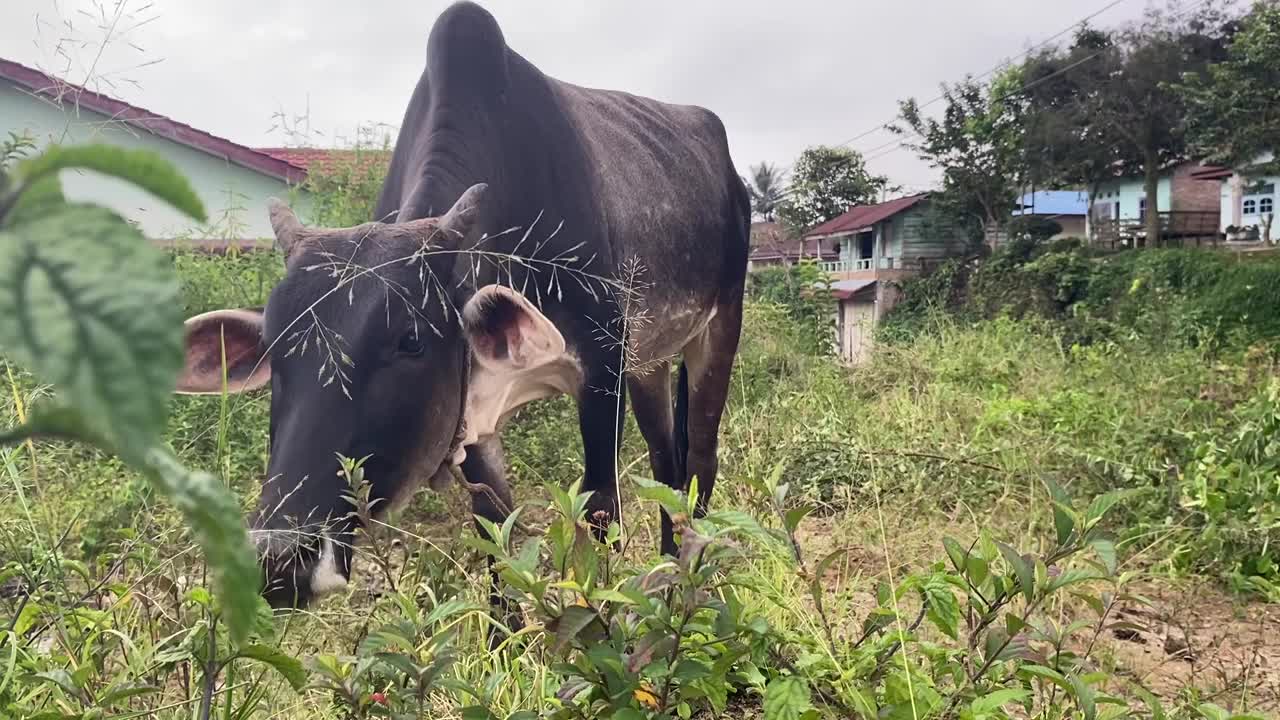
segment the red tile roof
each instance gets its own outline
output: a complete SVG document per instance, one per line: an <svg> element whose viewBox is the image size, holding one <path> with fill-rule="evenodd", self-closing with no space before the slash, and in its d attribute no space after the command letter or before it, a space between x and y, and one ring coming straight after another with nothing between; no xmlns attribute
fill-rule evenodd
<svg viewBox="0 0 1280 720"><path fill-rule="evenodd" d="M866 229L912 207L928 197L928 193L924 193L900 198L873 205L855 206L843 214L817 226L805 233L805 238L809 238L850 232Z"/></svg>
<svg viewBox="0 0 1280 720"><path fill-rule="evenodd" d="M821 257L825 259L838 259L838 252L829 246L819 247L821 243L807 243L801 238L792 234L781 223L771 222L754 222L751 227L750 242L750 259L754 261L771 260L796 260L809 257Z"/></svg>
<svg viewBox="0 0 1280 720"><path fill-rule="evenodd" d="M105 115L113 122L124 124L214 156L220 159L290 183L301 182L305 177L305 169L288 161L258 151L131 104L65 81L24 65L0 58L0 80L5 80L36 97L48 100L60 106L67 105L90 110Z"/></svg>
<svg viewBox="0 0 1280 720"><path fill-rule="evenodd" d="M353 165L358 170L363 171L379 166L388 166L391 156L391 151L378 149L347 149L270 147L256 149L257 151L306 170L317 169L329 170L347 164Z"/></svg>

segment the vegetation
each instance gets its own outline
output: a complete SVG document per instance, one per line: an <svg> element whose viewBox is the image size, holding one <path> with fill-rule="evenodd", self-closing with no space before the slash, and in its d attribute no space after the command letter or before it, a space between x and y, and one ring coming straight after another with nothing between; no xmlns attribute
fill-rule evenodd
<svg viewBox="0 0 1280 720"><path fill-rule="evenodd" d="M786 195L784 173L777 167L768 163L763 162L758 165L750 167L750 178L743 178L751 197L753 215L770 222L776 220L778 209Z"/></svg>
<svg viewBox="0 0 1280 720"><path fill-rule="evenodd" d="M1163 349L1126 337L1064 351L1052 324L996 318L963 325L935 316L928 331L889 346L854 378L809 349L791 308L759 299L749 304L745 339L723 437L723 476L711 516L690 522L686 497L648 483L639 433L628 427L622 457L628 499L613 553L589 534L572 480L581 470L568 402L540 403L515 421L507 444L522 513L504 526L470 530L465 492L419 497L389 524L370 523L359 547L354 587L305 614L261 618L244 643L224 634L218 596L203 589L203 563L189 551L181 516L152 501L145 482L104 454L55 441L7 451L0 549L8 564L0 615L12 624L0 653L1 703L15 717L189 717L206 704L212 717L740 717L933 717L1196 716L1230 706L1239 717L1276 701L1248 681L1200 679L1173 689L1153 685L1153 668L1125 665L1122 637L1151 637L1165 628L1136 614L1168 577L1209 572L1255 594L1268 592L1276 500L1257 479L1271 471L1277 412L1271 356L1209 350L1191 342ZM220 398L180 397L166 435L185 464L214 468L250 508L265 461L267 397L249 396L226 404ZM191 304L230 305L256 284L259 268L244 259L176 254L187 287L206 288ZM525 625L489 653L484 555L495 556L508 595L524 609ZM662 504L683 523L678 558L658 559L651 503ZM15 367L19 400L31 401L45 392ZM362 469L348 462L354 512L361 513Z"/></svg>
<svg viewBox="0 0 1280 720"><path fill-rule="evenodd" d="M888 186L888 178L871 174L866 167L864 158L856 151L841 147L816 146L806 149L792 167L788 195L778 208L778 217L794 231L804 231L841 214L854 205L877 201L880 192Z"/></svg>
<svg viewBox="0 0 1280 720"><path fill-rule="evenodd" d="M1259 3L1241 22L1240 30L1229 45L1225 59L1209 67L1205 74L1191 74L1185 77L1180 87L1188 112L1186 125L1192 147L1211 161L1235 167L1252 163L1263 153L1273 151L1276 140L1280 135L1280 119L1275 108L1280 107L1280 9L1270 3Z"/></svg>
<svg viewBox="0 0 1280 720"><path fill-rule="evenodd" d="M942 173L942 184L933 204L941 216L957 227L976 227L980 236L987 231L999 231L1014 210L1015 195L1025 179L1027 166L1021 153L1025 111L1019 91L1021 75L1017 68L1000 74L987 88L970 78L952 87L942 88L946 107L940 120L923 115L920 104L913 98L900 103L901 122L889 129L918 139L907 144Z"/></svg>
<svg viewBox="0 0 1280 720"><path fill-rule="evenodd" d="M1277 575L1273 553L1277 493L1273 484L1253 479L1273 476L1270 468L1277 383L1273 378L1276 339L1280 339L1280 315L1271 299L1280 289L1280 260L1273 258L1247 260L1219 253L1167 250L1091 258L1078 245L1046 250L1027 242L1003 249L982 265L949 264L935 274L909 283L905 301L891 313L881 332L886 340L900 343L934 333L942 316L968 324L1013 321L1043 329L1069 357L1141 358L1143 363L1177 357L1216 368L1183 391L1160 390L1190 398L1181 411L1143 428L1128 428L1126 439L1097 457L1142 459L1124 468L1125 485L1147 488L1147 499L1132 518L1136 532L1190 533L1174 546L1170 563L1181 571L1207 572L1220 576L1236 589L1249 589L1274 600ZM1222 417L1201 414L1217 405L1229 411Z"/></svg>

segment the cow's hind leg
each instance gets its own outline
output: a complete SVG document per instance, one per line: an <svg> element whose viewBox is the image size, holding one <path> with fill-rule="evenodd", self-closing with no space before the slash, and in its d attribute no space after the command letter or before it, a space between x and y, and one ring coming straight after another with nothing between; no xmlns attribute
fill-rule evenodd
<svg viewBox="0 0 1280 720"><path fill-rule="evenodd" d="M680 393L688 395L677 399L677 406L687 403L683 409L685 417L683 442L685 453L685 482L697 477L698 497L697 510L700 515L705 513L715 483L718 470L718 439L720 424L730 388L731 374L739 341L742 318L742 302L740 296L729 302L718 305L716 313L705 330L684 349L685 377L681 379Z"/></svg>
<svg viewBox="0 0 1280 720"><path fill-rule="evenodd" d="M470 490L474 516L502 525L514 507L512 493L505 477L505 458L500 438L496 435L467 448L466 458L461 466L463 475L472 486ZM501 591L497 574L493 568L493 558L489 557L488 562L490 604L496 618L502 619L513 632L522 626L519 608L505 597ZM495 646L501 640L496 632L490 632L490 645ZM482 537L488 536L477 520L477 530Z"/></svg>
<svg viewBox="0 0 1280 720"><path fill-rule="evenodd" d="M637 421L637 425L647 445L651 467L655 481L665 484L678 490L684 490L684 480L677 452L673 414L670 371L670 364L664 361L641 375L633 375L628 377L631 406ZM676 551L671 518L666 511L661 510L661 549L664 554L674 555Z"/></svg>

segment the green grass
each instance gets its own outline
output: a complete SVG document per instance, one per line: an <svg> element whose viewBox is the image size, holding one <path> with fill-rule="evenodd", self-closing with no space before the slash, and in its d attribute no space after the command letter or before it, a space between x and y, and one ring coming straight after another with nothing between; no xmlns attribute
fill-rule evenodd
<svg viewBox="0 0 1280 720"><path fill-rule="evenodd" d="M930 620L896 651L891 628L863 644L864 624L886 600L876 590L932 577L945 565L944 535L974 544L984 531L1027 552L1046 552L1054 545L1055 517L1046 486L1061 485L1080 503L1115 490L1133 491L1102 525L1117 540L1123 593L1152 594L1167 616L1188 583L1209 582L1198 597L1241 614L1268 598L1277 571L1266 563L1278 538L1272 515L1255 513L1278 502L1271 459L1280 431L1267 413L1275 356L1244 344L1175 342L1141 333L1115 333L1087 346L1074 344L1075 328L1048 319L1000 317L961 323L946 315L920 314L912 338L881 346L870 365L851 370L797 348L807 346L785 307L753 301L721 437L721 471L713 506L741 510L770 528L781 528L777 502L761 489L786 485L783 511L808 503L815 509L793 533L805 560L799 568L785 543L738 537L744 555L723 570L738 583L739 619L765 622L757 666L768 676L806 678L821 717L847 717L859 691L888 706L903 681L926 703L923 687L949 697L966 637L953 642ZM43 442L0 451L0 559L45 582L28 601L0 597L0 617L28 634L20 663L0 695L74 718L80 710L67 691L29 678L33 672L89 668L95 702L113 681L143 683L156 687L108 713L110 717L191 718L198 707L210 609L201 591L204 570L174 512L152 500L145 482L116 460L80 446ZM463 540L473 535L464 491L456 487L437 497L424 490L392 526L375 528L362 547L353 588L306 613L277 619L266 633L291 656L308 660L307 679L314 684L330 678L313 658L352 655L369 633L388 623L410 623L423 662L447 633L457 658L448 673L484 697L435 686L423 701L428 717L450 718L482 700L499 718L523 709L552 715L565 670L548 645L524 636L489 654L485 612L465 608L438 625L415 617L451 598L483 605L485 564ZM267 397L181 397L174 400L167 438L184 463L224 477L250 509L266 466ZM1067 643L1101 677L1098 687L1133 700L1136 714L1148 714L1134 679L1158 694L1167 712L1190 718L1204 701L1244 710L1277 708L1277 697L1252 673L1200 673L1172 686L1159 683L1108 630L1095 647L1085 639ZM526 408L505 435L510 471L525 521L541 528L554 521L548 485L569 485L582 471L573 404L562 398ZM214 704L219 717L340 718L357 713L334 705L332 690L292 691L281 674L261 663L239 662ZM191 312L262 304L281 267L270 253L217 257L177 253ZM629 424L620 458L627 538L618 571L651 565L657 545L657 509L635 495L649 468L639 433ZM1064 595L1048 601L1035 618L1061 627L1089 615L1087 600ZM742 676L725 713L733 718L760 715L759 683ZM19 372L16 391L1 406L7 423L42 394ZM834 557L819 580L826 613L818 613L809 586L820 559ZM1048 715L1080 711L1064 695L1035 705ZM889 602L910 623L920 602L911 594ZM1213 507L1187 502L1201 486L1223 496ZM1168 617L1150 632L1176 624ZM45 655L29 650L50 642Z"/></svg>

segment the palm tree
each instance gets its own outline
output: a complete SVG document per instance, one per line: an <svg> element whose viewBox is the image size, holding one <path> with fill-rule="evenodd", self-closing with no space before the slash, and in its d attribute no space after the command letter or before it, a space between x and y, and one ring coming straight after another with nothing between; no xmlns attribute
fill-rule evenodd
<svg viewBox="0 0 1280 720"><path fill-rule="evenodd" d="M776 217L776 209L783 200L784 190L784 173L775 166L762 161L759 165L749 167L751 179L744 179L750 193L753 213L767 221L774 221Z"/></svg>

